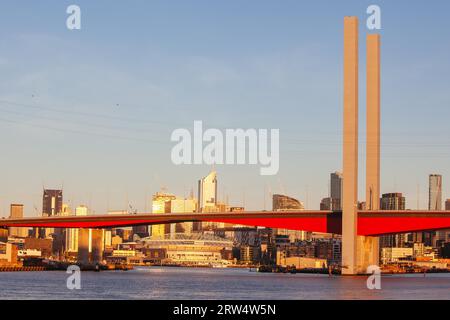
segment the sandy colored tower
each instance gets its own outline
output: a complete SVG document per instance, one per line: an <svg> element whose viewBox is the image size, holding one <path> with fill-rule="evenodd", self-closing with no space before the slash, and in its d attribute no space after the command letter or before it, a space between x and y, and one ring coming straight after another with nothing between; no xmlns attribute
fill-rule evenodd
<svg viewBox="0 0 450 320"><path fill-rule="evenodd" d="M358 21L357 17L344 17L344 104L343 147L343 186L342 209L342 274L352 275L366 272L369 265L378 265L378 237L358 236L357 224L358 190ZM368 35L367 40L367 133L368 134L367 143L367 198L371 210L378 209L379 204L380 138L380 58L379 35Z"/></svg>
<svg viewBox="0 0 450 320"><path fill-rule="evenodd" d="M357 234L357 213L358 191L357 193L358 171L358 21L357 17L344 17L344 103L343 146L343 179L342 218L342 256L343 274L355 274L357 262L357 244L356 240Z"/></svg>
<svg viewBox="0 0 450 320"><path fill-rule="evenodd" d="M366 153L366 206L367 210L378 210L380 201L380 34L369 34L367 37L367 57L366 61L367 79L367 95L366 100L367 108L366 112L367 116L366 128L367 132Z"/></svg>

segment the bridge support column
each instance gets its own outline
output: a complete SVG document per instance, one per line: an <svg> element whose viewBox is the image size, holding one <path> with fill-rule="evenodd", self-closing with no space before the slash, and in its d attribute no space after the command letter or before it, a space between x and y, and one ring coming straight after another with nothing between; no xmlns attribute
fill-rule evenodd
<svg viewBox="0 0 450 320"><path fill-rule="evenodd" d="M344 105L343 146L343 169L342 222L342 274L347 274L351 275L357 273L357 224L358 186L358 21L357 17L344 17Z"/></svg>
<svg viewBox="0 0 450 320"><path fill-rule="evenodd" d="M374 265L379 266L379 244L378 237L366 236L357 236L357 261L356 274L363 274L367 273L367 269L370 265Z"/></svg>
<svg viewBox="0 0 450 320"><path fill-rule="evenodd" d="M91 257L92 257L91 261L94 263L100 263L103 259L103 232L105 232L101 229L92 229L92 250Z"/></svg>
<svg viewBox="0 0 450 320"><path fill-rule="evenodd" d="M89 263L89 229L81 228L78 231L78 252L77 259L78 263L83 264L85 265Z"/></svg>
<svg viewBox="0 0 450 320"><path fill-rule="evenodd" d="M380 34L368 34L366 41L366 133L366 210L379 210L380 202ZM361 268L360 272L365 273L369 265L379 265L379 237L359 237L358 246L358 250L359 264Z"/></svg>

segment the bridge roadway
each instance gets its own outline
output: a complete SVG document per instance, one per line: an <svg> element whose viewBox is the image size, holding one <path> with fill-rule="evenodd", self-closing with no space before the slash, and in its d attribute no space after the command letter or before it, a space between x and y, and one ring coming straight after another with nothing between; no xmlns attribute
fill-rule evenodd
<svg viewBox="0 0 450 320"><path fill-rule="evenodd" d="M95 229L141 225L148 225L185 222L197 222L201 221L220 222L239 225L256 226L338 234L342 234L342 213L338 211L305 211L259 211L208 213L176 213L154 214L149 213L113 215L63 216L26 218L18 219L0 219L0 227L4 228L11 227L37 227L60 228L91 228ZM450 211L432 211L416 210L394 211L358 211L357 234L364 236L377 236L385 234L426 231L442 229L450 229Z"/></svg>

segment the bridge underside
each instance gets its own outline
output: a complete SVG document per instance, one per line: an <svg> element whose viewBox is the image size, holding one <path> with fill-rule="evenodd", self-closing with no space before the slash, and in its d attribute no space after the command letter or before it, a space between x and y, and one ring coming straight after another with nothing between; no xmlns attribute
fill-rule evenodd
<svg viewBox="0 0 450 320"><path fill-rule="evenodd" d="M255 212L221 213L146 214L124 215L106 215L51 217L16 219L6 219L0 220L0 227L31 227L64 228L103 228L124 227L138 225L148 225L185 222L207 221L249 226L256 226L337 234L342 234L342 212L320 211L299 211L297 212ZM357 227L358 235L367 236L376 236L385 234L414 232L445 229L450 229L450 211L362 211L358 213Z"/></svg>

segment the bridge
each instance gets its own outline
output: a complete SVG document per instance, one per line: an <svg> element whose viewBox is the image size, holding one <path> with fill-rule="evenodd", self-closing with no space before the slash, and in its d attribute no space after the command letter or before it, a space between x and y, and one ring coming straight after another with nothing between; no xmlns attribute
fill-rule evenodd
<svg viewBox="0 0 450 320"><path fill-rule="evenodd" d="M377 236L394 233L416 232L443 229L450 229L450 211L380 211L380 196L380 34L368 34L366 40L366 90L366 166L365 193L366 211L358 211L358 136L359 66L358 21L357 17L344 17L343 106L343 179L342 212L320 211L272 212L265 211L247 212L206 213L113 215L78 216L27 218L18 220L6 219L0 220L0 227L27 227L80 228L80 237L87 237L86 232L87 228L93 229L126 226L160 224L193 221L206 221L245 225L329 233L342 234L342 273L350 275L364 273L369 265L378 265L379 253ZM97 243L100 237L96 237Z"/></svg>
<svg viewBox="0 0 450 320"><path fill-rule="evenodd" d="M232 213L228 212L220 213L176 213L154 214L149 213L135 214L76 216L60 216L14 219L0 219L0 227L29 227L52 228L85 228L96 229L122 227L189 222L218 222L239 225L264 227L306 231L335 234L342 234L342 213L338 211L251 211ZM357 236L378 236L388 234L416 232L445 229L450 229L450 211L425 211L415 210L393 211L358 211L357 216Z"/></svg>

